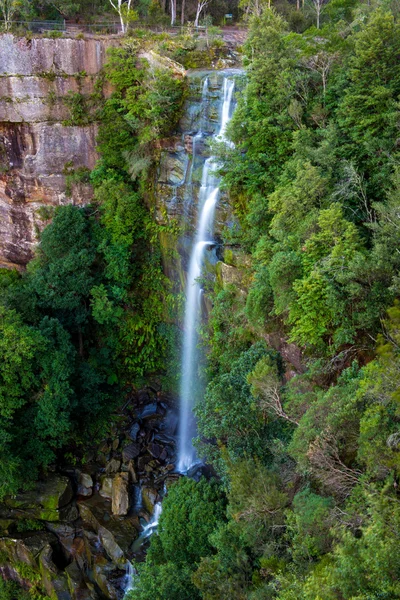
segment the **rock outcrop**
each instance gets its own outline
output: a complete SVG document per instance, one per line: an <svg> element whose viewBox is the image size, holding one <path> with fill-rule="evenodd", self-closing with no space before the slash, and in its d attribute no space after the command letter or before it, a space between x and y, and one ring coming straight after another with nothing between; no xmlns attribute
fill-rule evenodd
<svg viewBox="0 0 400 600"><path fill-rule="evenodd" d="M90 450L90 458L80 467L60 464L63 474L51 473L32 490L23 492L0 503L0 576L17 581L23 588L45 593L54 600L122 600L124 592L127 561L141 555L149 537L145 530L164 491L179 475L174 473L175 453L176 413L171 407L169 398L149 388L134 395L125 407L123 421L118 414L118 428L112 425L109 437Z"/></svg>
<svg viewBox="0 0 400 600"><path fill-rule="evenodd" d="M70 203L83 204L91 200L92 188L87 184L75 185L71 191L66 188L66 165L69 170L79 167L93 168L97 159L96 146L97 124L93 123L82 127L74 124L68 100L72 94L79 94L87 98L93 94L106 57L107 47L115 42L101 38L80 40L64 38L57 39L37 38L30 40L3 33L0 37L0 266L22 268L29 261L40 230L46 225L51 214L49 208L62 204ZM103 85L103 95L109 94L109 89Z"/></svg>

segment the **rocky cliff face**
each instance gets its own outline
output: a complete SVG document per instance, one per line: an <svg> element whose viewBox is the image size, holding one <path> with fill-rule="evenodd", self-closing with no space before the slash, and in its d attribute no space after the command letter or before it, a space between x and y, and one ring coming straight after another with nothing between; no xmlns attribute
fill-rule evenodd
<svg viewBox="0 0 400 600"><path fill-rule="evenodd" d="M79 185L67 193L65 170L67 164L70 169L81 167L92 169L96 161L96 123L84 126L73 125L74 117L71 107L72 94L90 98L95 92L107 93L98 78L106 57L106 49L113 42L103 39L80 40L63 38L55 39L40 38L29 40L8 34L0 35L0 266L21 268L30 260L38 232L46 223L50 213L42 208L68 203L85 203L91 199L91 188L87 185Z"/></svg>

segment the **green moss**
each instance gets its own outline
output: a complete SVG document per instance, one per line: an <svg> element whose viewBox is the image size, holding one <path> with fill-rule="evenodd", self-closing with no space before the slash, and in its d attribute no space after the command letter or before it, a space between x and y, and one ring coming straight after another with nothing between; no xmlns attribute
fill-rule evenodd
<svg viewBox="0 0 400 600"><path fill-rule="evenodd" d="M68 75L64 74L62 75L58 74L54 71L44 71L37 73L37 77L43 78L48 80L49 81L54 82L56 78L60 76L62 77L66 77Z"/></svg>
<svg viewBox="0 0 400 600"><path fill-rule="evenodd" d="M236 266L236 263L235 258L233 252L231 249L226 248L224 251L224 261L227 265Z"/></svg>
<svg viewBox="0 0 400 600"><path fill-rule="evenodd" d="M32 531L36 531L43 530L43 523L35 519L23 519L18 521L16 526L18 532Z"/></svg>
<svg viewBox="0 0 400 600"><path fill-rule="evenodd" d="M23 562L16 562L13 566L20 576L24 579L28 581L33 584L39 583L41 579L40 573L33 568L29 565Z"/></svg>
<svg viewBox="0 0 400 600"><path fill-rule="evenodd" d="M55 105L57 98L56 92L54 90L50 90L45 101L47 105L51 108Z"/></svg>

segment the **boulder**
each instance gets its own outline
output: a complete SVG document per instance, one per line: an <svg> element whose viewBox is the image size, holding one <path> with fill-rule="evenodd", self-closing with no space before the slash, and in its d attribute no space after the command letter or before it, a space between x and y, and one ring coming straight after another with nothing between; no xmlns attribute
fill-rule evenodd
<svg viewBox="0 0 400 600"><path fill-rule="evenodd" d="M142 502L145 509L149 514L153 514L154 510L154 505L157 503L158 493L156 489L149 487L142 487Z"/></svg>
<svg viewBox="0 0 400 600"><path fill-rule="evenodd" d="M124 516L128 513L129 509L129 492L128 487L129 481L129 477L127 473L121 473L116 475L112 482L112 514L120 516Z"/></svg>
<svg viewBox="0 0 400 600"><path fill-rule="evenodd" d="M109 461L106 467L106 474L110 474L118 472L121 466L121 461L117 459L114 458L110 461Z"/></svg>
<svg viewBox="0 0 400 600"><path fill-rule="evenodd" d="M109 580L107 576L112 572L112 566L103 558L99 557L96 561L93 570L93 578L101 592L104 597L110 600L118 600L119 596L116 589Z"/></svg>
<svg viewBox="0 0 400 600"><path fill-rule="evenodd" d="M144 471L147 464L151 461L151 457L149 456L143 456L138 458L138 468L139 472L143 472Z"/></svg>
<svg viewBox="0 0 400 600"><path fill-rule="evenodd" d="M57 542L56 536L50 532L39 532L34 534L25 534L17 538L7 537L0 538L0 561L12 565L23 563L33 567L36 565L36 559L46 547Z"/></svg>
<svg viewBox="0 0 400 600"><path fill-rule="evenodd" d="M113 478L109 477L102 477L101 480L101 486L99 492L99 493L103 498L110 499L112 498L112 492Z"/></svg>
<svg viewBox="0 0 400 600"><path fill-rule="evenodd" d="M149 444L148 449L149 452L154 458L159 459L164 449L159 445L156 443L153 442ZM166 452L165 455L166 457Z"/></svg>
<svg viewBox="0 0 400 600"><path fill-rule="evenodd" d="M70 520L71 516L68 506L74 496L70 478L54 473L44 481L38 482L33 490L21 493L13 497L6 497L5 502L6 506L10 508L15 518L32 518L40 520L49 521Z"/></svg>
<svg viewBox="0 0 400 600"><path fill-rule="evenodd" d="M75 538L76 532L74 527L68 524L64 523L51 522L47 522L46 525L47 530L48 530L56 535L62 547L67 555L71 554Z"/></svg>
<svg viewBox="0 0 400 600"><path fill-rule="evenodd" d="M136 443L131 443L124 448L122 452L123 459L126 463L127 462L138 456L140 453L141 447L140 449L140 444Z"/></svg>
<svg viewBox="0 0 400 600"><path fill-rule="evenodd" d="M176 440L174 436L163 433L157 432L154 436L154 441L158 442L165 445L170 445L175 446Z"/></svg>
<svg viewBox="0 0 400 600"><path fill-rule="evenodd" d="M139 412L138 410L138 418L143 419L153 417L158 414L158 405L155 401L154 403L148 404L143 407Z"/></svg>
<svg viewBox="0 0 400 600"><path fill-rule="evenodd" d="M140 430L140 426L139 423L134 423L130 429L129 433L129 437L134 441L138 440L137 439L138 434Z"/></svg>
<svg viewBox="0 0 400 600"><path fill-rule="evenodd" d="M12 519L0 519L0 533L4 535L8 535L10 531L14 529L16 525L16 521Z"/></svg>
<svg viewBox="0 0 400 600"><path fill-rule="evenodd" d="M81 500L78 504L81 517L84 522L91 527L94 532L101 538L100 533L100 527L104 539L109 541L108 546L110 550L113 547L111 537L116 545L120 548L123 553L127 553L133 540L137 538L140 530L137 518L133 517L128 517L122 518L118 516L111 515L109 511L109 503L99 496L95 495L89 499ZM104 533L107 529L108 534Z"/></svg>
<svg viewBox="0 0 400 600"><path fill-rule="evenodd" d="M90 474L86 473L80 473L79 478L79 484L87 488L93 487L93 480Z"/></svg>
<svg viewBox="0 0 400 600"><path fill-rule="evenodd" d="M85 496L91 496L93 492L93 480L91 476L89 474L85 473L80 473L78 479L78 487L77 491L78 495Z"/></svg>
<svg viewBox="0 0 400 600"><path fill-rule="evenodd" d="M159 457L159 460L163 461L167 460L168 456L168 452L166 448L163 448L163 449Z"/></svg>
<svg viewBox="0 0 400 600"><path fill-rule="evenodd" d="M77 598L76 597L81 589L86 587L84 583L82 574L78 564L74 559L66 568L65 571L67 577L68 585L71 594L73 598Z"/></svg>
<svg viewBox="0 0 400 600"><path fill-rule="evenodd" d="M99 538L107 554L112 561L117 565L123 567L126 561L123 550L121 548L117 543L115 538L111 531L102 526L99 526L98 531Z"/></svg>

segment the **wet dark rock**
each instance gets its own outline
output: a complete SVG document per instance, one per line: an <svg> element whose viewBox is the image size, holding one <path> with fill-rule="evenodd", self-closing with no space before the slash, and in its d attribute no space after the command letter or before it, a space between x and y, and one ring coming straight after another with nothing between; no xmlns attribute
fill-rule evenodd
<svg viewBox="0 0 400 600"><path fill-rule="evenodd" d="M65 522L72 522L76 521L79 517L79 513L75 503L73 503L64 508L63 507L60 511L60 520L61 520Z"/></svg>
<svg viewBox="0 0 400 600"><path fill-rule="evenodd" d="M136 441L138 434L140 430L140 426L139 423L134 423L130 429L129 433L129 437L134 441Z"/></svg>
<svg viewBox="0 0 400 600"><path fill-rule="evenodd" d="M65 572L67 577L68 585L70 591L74 598L76 596L78 591L84 587L86 587L83 580L83 576L79 566L75 560L71 564L66 567Z"/></svg>
<svg viewBox="0 0 400 600"><path fill-rule="evenodd" d="M112 474L118 472L121 466L121 461L117 459L113 458L111 461L109 461L106 467L106 474Z"/></svg>
<svg viewBox="0 0 400 600"><path fill-rule="evenodd" d="M178 427L178 423L179 419L177 414L171 411L167 414L165 418L160 424L159 429L164 433L170 436L174 436L176 434Z"/></svg>
<svg viewBox="0 0 400 600"><path fill-rule="evenodd" d="M102 442L98 449L98 452L103 454L107 455L110 453L111 449L111 445L106 441Z"/></svg>
<svg viewBox="0 0 400 600"><path fill-rule="evenodd" d="M157 460L151 460L145 467L145 472L149 474L151 474L159 469L161 463Z"/></svg>
<svg viewBox="0 0 400 600"><path fill-rule="evenodd" d="M150 396L148 391L146 390L140 390L138 393L138 401L140 404L144 404L150 401Z"/></svg>
<svg viewBox="0 0 400 600"><path fill-rule="evenodd" d="M200 477L204 477L208 479L213 475L212 469L209 467L201 463L195 465L187 472L186 476L196 481L197 482L202 478Z"/></svg>
<svg viewBox="0 0 400 600"><path fill-rule="evenodd" d="M126 463L127 462L135 458L140 454L141 448L139 443L132 443L126 446L125 446L122 452L123 459Z"/></svg>
<svg viewBox="0 0 400 600"><path fill-rule="evenodd" d="M135 466L134 460L129 461L123 465L126 470L127 473L129 473L132 483L138 483L138 477Z"/></svg>
<svg viewBox="0 0 400 600"><path fill-rule="evenodd" d="M96 561L93 570L93 576L96 583L102 594L107 598L111 600L118 600L118 593L116 589L109 580L108 577L109 574L113 569L112 565L109 564L106 559L99 557Z"/></svg>
<svg viewBox="0 0 400 600"><path fill-rule="evenodd" d="M64 550L66 555L71 554L73 546L76 533L75 529L72 525L65 523L55 523L48 522L46 525L46 529L52 533L56 535L61 545Z"/></svg>
<svg viewBox="0 0 400 600"><path fill-rule="evenodd" d="M164 451L164 448L161 446L153 442L149 444L148 449L149 453L155 458L158 459L163 451Z"/></svg>
<svg viewBox="0 0 400 600"><path fill-rule="evenodd" d="M151 417L152 417L158 414L158 404L154 402L155 403L148 404L141 409L138 413L138 418L141 419L145 419Z"/></svg>
<svg viewBox="0 0 400 600"><path fill-rule="evenodd" d="M151 461L151 457L149 456L143 456L138 458L138 468L139 472L144 472L146 465Z"/></svg>
<svg viewBox="0 0 400 600"><path fill-rule="evenodd" d="M166 433L157 432L154 436L154 441L158 442L164 445L175 445L176 441L174 436L166 434Z"/></svg>
<svg viewBox="0 0 400 600"><path fill-rule="evenodd" d="M112 546L112 537L116 545L121 549L123 553L127 552L131 543L138 535L137 526L137 522L134 517L122 517L111 515L109 502L95 494L92 498L83 500L78 503L80 514L82 519L99 537L109 541L109 550ZM120 555L118 549L114 548L116 556ZM108 530L109 535L105 533L104 529ZM100 536L100 527L103 528ZM106 547L102 541L104 547Z"/></svg>
<svg viewBox="0 0 400 600"><path fill-rule="evenodd" d="M47 593L50 597L54 597L67 599L71 599L72 597L69 592L70 592L67 578L64 573L60 572L53 561L53 547L49 544L47 544L40 554L39 559L39 567L41 575L41 583Z"/></svg>
<svg viewBox="0 0 400 600"><path fill-rule="evenodd" d="M151 487L142 487L142 501L144 509L150 514L154 513L154 507L159 497L158 493L156 489Z"/></svg>

